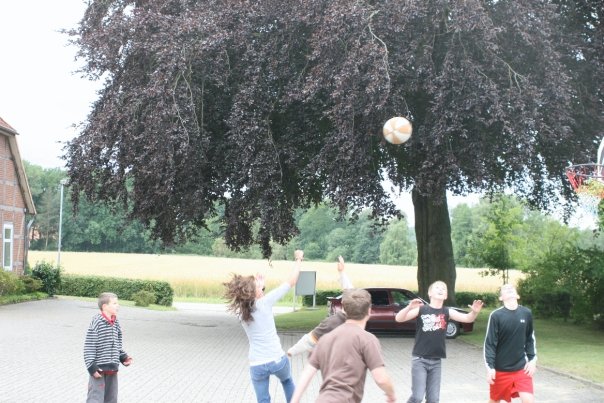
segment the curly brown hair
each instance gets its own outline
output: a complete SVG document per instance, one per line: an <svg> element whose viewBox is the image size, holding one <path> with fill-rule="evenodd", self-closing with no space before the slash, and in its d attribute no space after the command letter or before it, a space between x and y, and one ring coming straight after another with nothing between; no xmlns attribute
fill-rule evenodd
<svg viewBox="0 0 604 403"><path fill-rule="evenodd" d="M256 291L256 282L254 276L244 276L233 273L231 281L222 284L226 287L224 297L228 300L227 311L231 312L238 316L242 321L249 322L253 321L252 313L255 309Z"/></svg>

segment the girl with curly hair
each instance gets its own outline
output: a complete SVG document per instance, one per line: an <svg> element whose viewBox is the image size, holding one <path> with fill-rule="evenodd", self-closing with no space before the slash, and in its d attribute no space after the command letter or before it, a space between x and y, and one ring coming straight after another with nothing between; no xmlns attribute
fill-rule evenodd
<svg viewBox="0 0 604 403"><path fill-rule="evenodd" d="M287 402L291 400L295 388L291 373L290 363L282 347L277 333L272 310L273 305L280 299L297 283L304 251L296 250L294 256L296 262L290 278L275 289L264 295L264 275L246 276L234 274L229 282L225 283L225 297L228 302L227 310L238 316L247 335L249 342L249 350L250 374L256 395L258 403L270 403L269 384L269 375L275 375L282 383Z"/></svg>

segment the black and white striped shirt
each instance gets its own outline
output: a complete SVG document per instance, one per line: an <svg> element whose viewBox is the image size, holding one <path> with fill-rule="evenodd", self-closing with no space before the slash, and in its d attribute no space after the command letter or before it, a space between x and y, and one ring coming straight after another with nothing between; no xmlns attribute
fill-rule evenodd
<svg viewBox="0 0 604 403"><path fill-rule="evenodd" d="M124 361L128 356L122 348L122 333L120 325L116 318L112 325L101 313L94 316L87 331L84 347L84 359L87 370L91 375L98 371L117 371L119 368L119 363Z"/></svg>

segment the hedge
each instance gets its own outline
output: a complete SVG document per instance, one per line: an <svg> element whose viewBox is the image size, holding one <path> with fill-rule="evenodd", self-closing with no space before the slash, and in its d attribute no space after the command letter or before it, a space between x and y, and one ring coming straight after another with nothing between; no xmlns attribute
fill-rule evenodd
<svg viewBox="0 0 604 403"><path fill-rule="evenodd" d="M467 309L467 306L472 304L474 300L482 300L486 306L493 308L497 308L500 304L499 297L498 293L493 293L485 292L481 293L473 292L466 292L460 291L455 293L456 301L457 306L463 309Z"/></svg>
<svg viewBox="0 0 604 403"><path fill-rule="evenodd" d="M129 300L134 300L134 295L140 291L149 291L156 295L155 303L159 305L171 306L173 301L174 292L169 283L164 281L144 280L116 278L95 276L63 275L61 282L56 294L87 297L97 298L102 292L114 292L120 299Z"/></svg>

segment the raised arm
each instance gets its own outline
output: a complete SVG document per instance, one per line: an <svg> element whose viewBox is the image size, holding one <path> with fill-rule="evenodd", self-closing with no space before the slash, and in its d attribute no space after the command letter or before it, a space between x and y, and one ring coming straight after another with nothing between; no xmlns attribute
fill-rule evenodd
<svg viewBox="0 0 604 403"><path fill-rule="evenodd" d="M403 322L414 319L418 316L419 311L419 307L423 305L423 300L417 298L410 301L408 305L396 314L395 319L398 322Z"/></svg>
<svg viewBox="0 0 604 403"><path fill-rule="evenodd" d="M294 287L298 280L304 253L302 250L296 250L294 253L295 264L291 275L288 281L290 287Z"/></svg>
<svg viewBox="0 0 604 403"><path fill-rule="evenodd" d="M450 318L458 322L466 323L470 323L474 322L477 316L481 310L484 305L483 301L479 300L474 300L472 305L467 306L471 308L471 312L466 314L460 312L454 309L450 308L449 313Z"/></svg>
<svg viewBox="0 0 604 403"><path fill-rule="evenodd" d="M344 271L345 267L344 263L344 259L341 255L339 256L338 257L338 262L337 267L340 277L340 283L343 290L354 288L352 283Z"/></svg>

